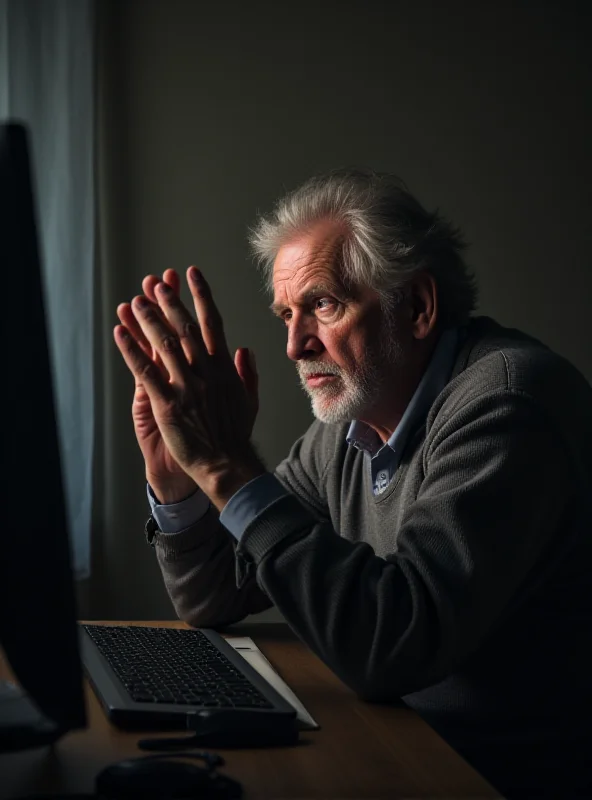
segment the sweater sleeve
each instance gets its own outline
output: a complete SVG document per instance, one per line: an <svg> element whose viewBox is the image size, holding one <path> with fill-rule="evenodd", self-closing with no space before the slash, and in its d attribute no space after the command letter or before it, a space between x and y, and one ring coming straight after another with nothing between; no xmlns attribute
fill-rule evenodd
<svg viewBox="0 0 592 800"><path fill-rule="evenodd" d="M180 532L171 534L157 534L155 538L155 550L166 588L179 618L196 627L223 627L238 621L249 615L263 611L271 607L273 603L254 581L247 581L237 588L235 557L235 540L219 521L218 511L211 505L205 515L196 523Z"/></svg>
<svg viewBox="0 0 592 800"><path fill-rule="evenodd" d="M176 533L157 533L154 541L157 558L167 591L179 618L196 627L223 627L271 607L273 602L257 582L254 575L240 575L237 569L236 540L222 523L215 508L211 506L205 515L188 528ZM313 444L318 432L318 423L313 423L309 431L294 444L289 455L278 468L275 474L287 492L298 498L302 506L318 516L323 515L323 503L319 491L319 480Z"/></svg>
<svg viewBox="0 0 592 800"><path fill-rule="evenodd" d="M424 449L424 478L415 501L411 503L396 534L397 550L385 558L377 557L369 544L347 541L325 520L319 520L294 496L281 498L263 512L246 531L237 550L243 580L255 573L259 586L281 611L294 631L355 691L365 699L387 701L433 685L451 673L472 654L528 588L530 573L548 550L569 496L568 458L561 441L544 414L528 396L501 388L469 401L427 438Z"/></svg>

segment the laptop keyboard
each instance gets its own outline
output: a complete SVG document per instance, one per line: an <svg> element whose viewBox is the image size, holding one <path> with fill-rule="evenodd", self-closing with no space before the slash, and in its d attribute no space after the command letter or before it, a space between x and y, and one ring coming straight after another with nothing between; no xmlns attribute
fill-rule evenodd
<svg viewBox="0 0 592 800"><path fill-rule="evenodd" d="M223 708L273 708L273 706L227 657L198 630L125 626L84 625L85 629L120 680L133 700L144 703L190 705Z"/></svg>

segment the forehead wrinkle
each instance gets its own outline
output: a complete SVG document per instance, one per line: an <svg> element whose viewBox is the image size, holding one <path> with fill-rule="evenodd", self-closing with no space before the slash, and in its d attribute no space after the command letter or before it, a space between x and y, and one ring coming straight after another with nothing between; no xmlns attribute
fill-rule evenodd
<svg viewBox="0 0 592 800"><path fill-rule="evenodd" d="M316 236L314 232L303 238L284 245L286 249L281 257L281 267L274 263L274 293L277 298L278 292L285 295L287 301L293 296L295 305L302 304L305 295L328 291L332 294L346 294L339 268L341 259L341 251L344 238L343 232L334 230L328 237L325 227ZM287 307L282 301L274 300L270 307L274 313ZM309 285L314 281L314 286Z"/></svg>
<svg viewBox="0 0 592 800"><path fill-rule="evenodd" d="M294 250L299 247L300 252L295 255L290 266L298 270L307 266L328 268L335 272L339 265L343 243L345 236L343 232L334 228L328 236L325 228L320 227L320 231L313 230L303 237L290 242L286 242L281 249L285 248ZM281 271L289 269L285 266Z"/></svg>
<svg viewBox="0 0 592 800"><path fill-rule="evenodd" d="M351 295L342 282L338 273L325 265L317 268L315 264L307 263L293 271L289 271L289 275L284 278L277 275L274 290L277 298L279 285L283 284L283 292L287 297L292 296L294 305L301 305L314 296L321 294L331 294L343 300ZM286 308L286 304L275 299L271 306L272 310L278 307Z"/></svg>
<svg viewBox="0 0 592 800"><path fill-rule="evenodd" d="M299 256L290 264L282 267L275 272L275 280L284 281L293 280L298 283L303 283L308 279L307 276L310 271L317 271L321 273L327 273L334 275L336 271L334 266L327 264L326 259L322 258L321 254L314 253L310 254L306 253ZM285 273L285 277L282 277L282 273Z"/></svg>

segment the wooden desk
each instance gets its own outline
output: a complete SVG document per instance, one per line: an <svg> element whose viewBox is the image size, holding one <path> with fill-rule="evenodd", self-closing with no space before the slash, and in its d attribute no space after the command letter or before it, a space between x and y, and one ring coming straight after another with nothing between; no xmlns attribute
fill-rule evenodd
<svg viewBox="0 0 592 800"><path fill-rule="evenodd" d="M271 798L275 800L303 798L428 798L496 798L500 795L455 753L432 729L410 710L362 703L284 625L260 624L233 629L229 634L251 636L270 661L320 724L322 730L301 733L301 745L289 748L220 751L227 761L223 771L243 784L246 799ZM12 798L35 792L92 792L94 776L104 767L121 759L141 756L136 744L139 734L119 731L109 724L91 689L87 687L89 729L67 735L52 749L44 748L13 754L0 755L0 798ZM0 662L0 679L9 677L7 666ZM183 627L178 623L139 623Z"/></svg>

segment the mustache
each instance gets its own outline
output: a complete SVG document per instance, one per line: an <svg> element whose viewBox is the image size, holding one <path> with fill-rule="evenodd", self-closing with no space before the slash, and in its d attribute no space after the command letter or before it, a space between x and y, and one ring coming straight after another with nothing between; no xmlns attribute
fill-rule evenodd
<svg viewBox="0 0 592 800"><path fill-rule="evenodd" d="M327 364L324 362L299 362L297 365L298 372L301 378L306 378L312 375L341 375L341 369L335 365Z"/></svg>

